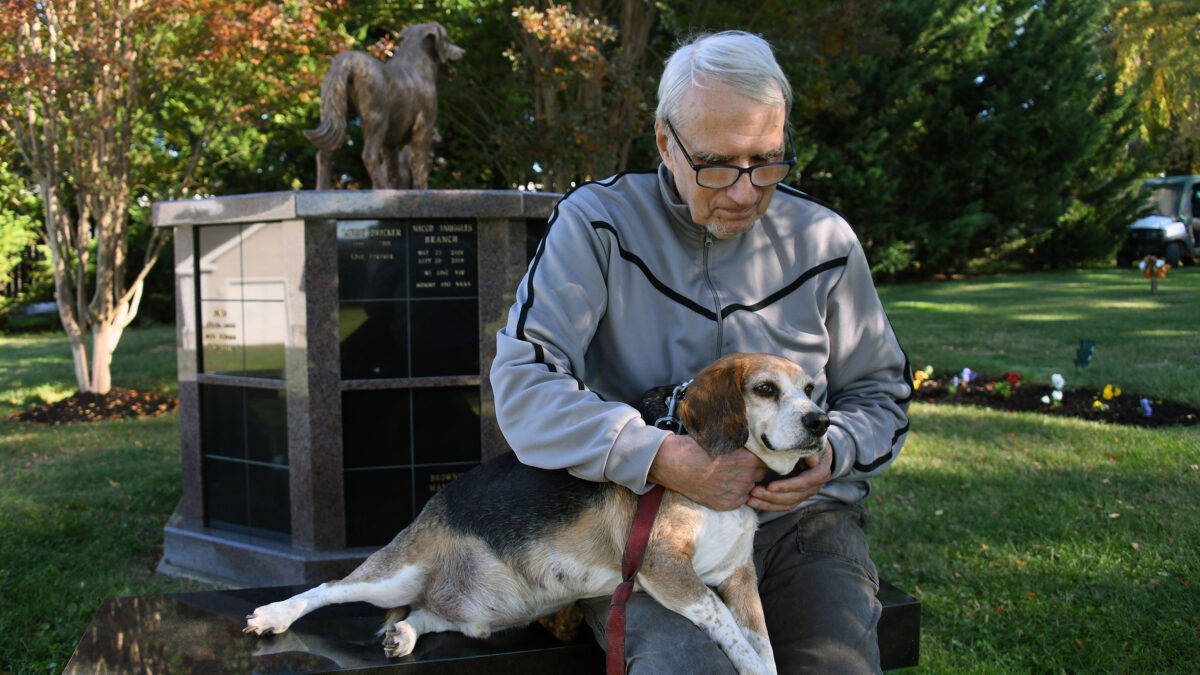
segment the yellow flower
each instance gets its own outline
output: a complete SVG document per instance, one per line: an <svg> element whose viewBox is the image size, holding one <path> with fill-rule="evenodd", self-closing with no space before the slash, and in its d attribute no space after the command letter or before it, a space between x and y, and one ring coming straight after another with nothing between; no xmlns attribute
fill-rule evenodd
<svg viewBox="0 0 1200 675"><path fill-rule="evenodd" d="M928 379L929 373L924 370L920 370L922 371L917 371L914 375L914 384L913 382L914 389L919 389L922 382Z"/></svg>
<svg viewBox="0 0 1200 675"><path fill-rule="evenodd" d="M1121 391L1119 387L1116 387L1108 383L1104 389L1102 396L1106 400L1110 400L1120 395Z"/></svg>
<svg viewBox="0 0 1200 675"><path fill-rule="evenodd" d="M1097 409L1101 408L1105 405L1098 400L1094 400L1093 405L1092 407Z"/></svg>

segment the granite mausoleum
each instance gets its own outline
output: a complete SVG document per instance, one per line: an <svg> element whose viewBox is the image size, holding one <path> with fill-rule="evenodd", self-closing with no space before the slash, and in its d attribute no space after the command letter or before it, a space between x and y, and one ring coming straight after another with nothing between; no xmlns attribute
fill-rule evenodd
<svg viewBox="0 0 1200 675"><path fill-rule="evenodd" d="M504 322L515 290L558 195L512 191L310 191L250 195L158 203L154 208L154 225L174 229L183 478L183 498L165 529L162 571L218 579L238 585L310 584L342 576L405 526L437 489L476 464L507 449L495 421L487 374L494 351L494 334Z"/></svg>

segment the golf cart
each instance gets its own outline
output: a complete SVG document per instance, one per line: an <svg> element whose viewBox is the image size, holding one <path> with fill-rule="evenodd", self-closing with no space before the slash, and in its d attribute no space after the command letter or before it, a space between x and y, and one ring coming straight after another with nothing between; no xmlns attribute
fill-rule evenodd
<svg viewBox="0 0 1200 675"><path fill-rule="evenodd" d="M1147 179L1142 186L1143 191L1149 192L1149 201L1155 212L1139 219L1129 225L1127 239L1117 255L1117 266L1124 268L1148 255L1154 255L1174 267L1185 259L1192 263L1200 262L1200 201L1200 175L1190 175Z"/></svg>

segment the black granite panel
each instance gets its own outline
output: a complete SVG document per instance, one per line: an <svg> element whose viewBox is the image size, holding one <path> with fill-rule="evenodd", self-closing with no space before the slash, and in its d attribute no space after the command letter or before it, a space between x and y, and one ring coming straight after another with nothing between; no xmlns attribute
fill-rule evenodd
<svg viewBox="0 0 1200 675"><path fill-rule="evenodd" d="M478 299L445 299L440 300L413 301L410 305L411 319L412 371L413 377L479 374L479 358Z"/></svg>
<svg viewBox="0 0 1200 675"><path fill-rule="evenodd" d="M413 410L413 464L426 464L454 462L479 462L481 456L480 433L480 397L478 387L442 387L414 390L412 394Z"/></svg>
<svg viewBox="0 0 1200 675"><path fill-rule="evenodd" d="M412 486L413 474L411 469L368 469L348 471L344 473L347 547L385 545L401 530L410 523L414 516Z"/></svg>
<svg viewBox="0 0 1200 675"><path fill-rule="evenodd" d="M205 479L204 486L207 525L212 528L254 535L277 540L287 540L290 533L290 504L288 471L286 467L274 467L220 458L204 458Z"/></svg>
<svg viewBox="0 0 1200 675"><path fill-rule="evenodd" d="M245 371L245 349L239 326L243 323L243 303L235 300L212 300L202 299L199 304L201 315L200 328L200 338L202 357L202 372L212 374L243 375Z"/></svg>
<svg viewBox="0 0 1200 675"><path fill-rule="evenodd" d="M244 345L240 330L243 323L242 311L242 253L240 225L226 225L199 229L199 320L203 373L240 375L244 373Z"/></svg>
<svg viewBox="0 0 1200 675"><path fill-rule="evenodd" d="M244 371L247 376L274 379L285 379L287 333L289 324L284 300L248 300L243 303L243 335Z"/></svg>
<svg viewBox="0 0 1200 675"><path fill-rule="evenodd" d="M343 379L369 379L409 377L408 357L409 331L408 302L386 300L362 302L341 301L339 315L341 341L340 354Z"/></svg>
<svg viewBox="0 0 1200 675"><path fill-rule="evenodd" d="M409 253L409 278L412 298L478 297L477 224L470 221L455 222L412 223Z"/></svg>
<svg viewBox="0 0 1200 675"><path fill-rule="evenodd" d="M877 596L883 606L877 630L881 661L884 668L891 669L917 666L919 661L921 603L917 599L886 581L881 580Z"/></svg>
<svg viewBox="0 0 1200 675"><path fill-rule="evenodd" d="M476 223L472 221L363 221L338 222L339 315L343 380L479 374L478 350L479 279Z"/></svg>
<svg viewBox="0 0 1200 675"><path fill-rule="evenodd" d="M603 654L591 639L572 645L561 643L539 625L497 632L487 640L471 639L457 633L432 633L420 637L411 656L388 659L376 634L386 611L361 602L323 607L298 620L289 631L279 635L259 636L244 634L245 617L259 606L287 598L308 588L304 586L239 589L170 595L109 598L101 604L65 669L65 675L105 673L143 673L198 674L257 673L263 675L290 673L364 672L378 673L413 672L436 675L483 673L521 673L527 675L547 675L567 672L582 675L603 672Z"/></svg>
<svg viewBox="0 0 1200 675"><path fill-rule="evenodd" d="M527 261L532 261L549 224L546 219L526 219L526 257Z"/></svg>
<svg viewBox="0 0 1200 675"><path fill-rule="evenodd" d="M407 231L402 225L394 221L347 221L338 223L338 285L339 297L343 300L398 300L408 298L407 264L408 258Z"/></svg>
<svg viewBox="0 0 1200 675"><path fill-rule="evenodd" d="M199 262L200 277L199 282L200 292L203 299L241 300L241 288L228 281L242 278L241 224L211 226L198 228Z"/></svg>
<svg viewBox="0 0 1200 675"><path fill-rule="evenodd" d="M205 517L210 526L223 529L261 533L273 538L286 538L290 531L288 456L285 391L203 384L200 388Z"/></svg>
<svg viewBox="0 0 1200 675"><path fill-rule="evenodd" d="M244 388L245 404L244 418L246 445L246 456L249 460L277 466L287 466L288 462L286 399L286 391L275 390Z"/></svg>
<svg viewBox="0 0 1200 675"><path fill-rule="evenodd" d="M245 396L243 388L206 384L202 384L198 386L200 391L201 451L203 455L242 459L246 458L245 427Z"/></svg>
<svg viewBox="0 0 1200 675"><path fill-rule="evenodd" d="M205 516L209 525L217 528L240 530L249 526L247 465L243 462L209 457L203 459Z"/></svg>
<svg viewBox="0 0 1200 675"><path fill-rule="evenodd" d="M479 463L469 463L433 466L417 466L414 472L415 489L413 494L415 511L419 513L429 499L448 484Z"/></svg>
<svg viewBox="0 0 1200 675"><path fill-rule="evenodd" d="M280 535L289 535L291 531L289 481L288 468L249 464L247 468L248 516L248 523L251 529L258 532L266 531Z"/></svg>
<svg viewBox="0 0 1200 675"><path fill-rule="evenodd" d="M343 465L347 468L411 465L412 461L409 445L411 434L410 390L364 390L342 392Z"/></svg>

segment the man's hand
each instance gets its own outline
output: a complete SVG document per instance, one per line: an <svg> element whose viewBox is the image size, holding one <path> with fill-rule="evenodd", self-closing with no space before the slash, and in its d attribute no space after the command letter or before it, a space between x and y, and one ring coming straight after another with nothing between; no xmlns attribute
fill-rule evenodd
<svg viewBox="0 0 1200 675"><path fill-rule="evenodd" d="M815 495L831 477L832 447L828 442L822 452L803 458L808 467L795 477L771 482L765 486L756 486L751 490L748 504L755 509L770 511L789 511L805 500Z"/></svg>
<svg viewBox="0 0 1200 675"><path fill-rule="evenodd" d="M755 483L763 479L766 473L766 466L744 447L730 454L713 457L705 451L689 436L671 435L662 443L649 471L649 480L680 493L696 502L717 510L730 510L745 504Z"/></svg>

